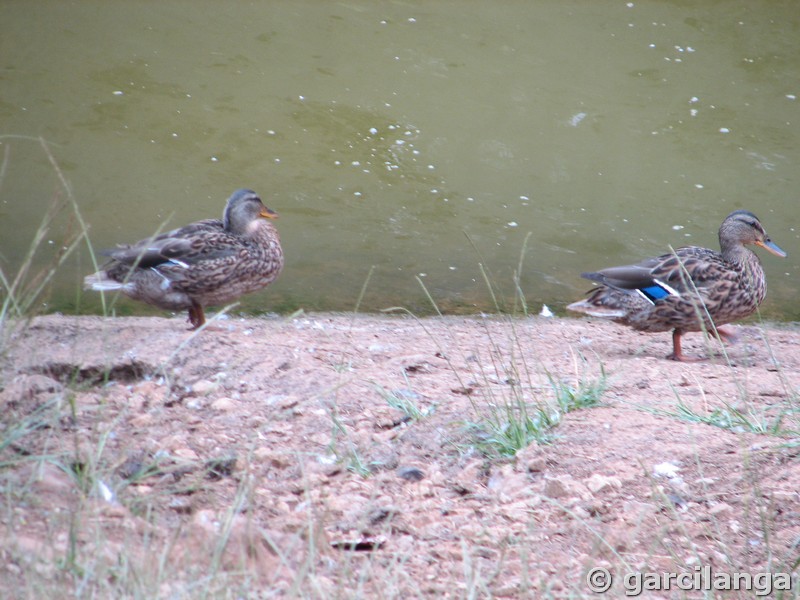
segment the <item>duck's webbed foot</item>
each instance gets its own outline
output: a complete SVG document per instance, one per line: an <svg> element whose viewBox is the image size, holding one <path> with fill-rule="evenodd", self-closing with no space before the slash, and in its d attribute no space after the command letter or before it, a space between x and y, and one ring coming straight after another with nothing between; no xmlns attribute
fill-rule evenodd
<svg viewBox="0 0 800 600"><path fill-rule="evenodd" d="M739 340L739 336L732 330L728 328L718 327L717 326L716 331L719 336L721 340L729 344L736 344Z"/></svg>

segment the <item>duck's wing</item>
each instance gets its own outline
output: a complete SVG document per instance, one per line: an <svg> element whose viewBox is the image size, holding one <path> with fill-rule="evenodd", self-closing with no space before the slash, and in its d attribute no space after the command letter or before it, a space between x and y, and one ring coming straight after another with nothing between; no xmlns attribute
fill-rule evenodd
<svg viewBox="0 0 800 600"><path fill-rule="evenodd" d="M726 262L720 253L706 248L698 247L685 247L677 249L674 253L663 255L652 270L651 275L654 283L664 283L675 289L680 294L687 292L694 292L699 289L706 288L730 276L735 278L738 274Z"/></svg>
<svg viewBox="0 0 800 600"><path fill-rule="evenodd" d="M718 281L724 266L724 262L720 254L709 249L697 247L683 247L671 253L648 259L636 264L606 268L593 273L583 273L582 277L624 292L639 293L652 302L659 300L669 295L679 296L705 286L711 282Z"/></svg>
<svg viewBox="0 0 800 600"><path fill-rule="evenodd" d="M188 267L199 262L236 255L239 251L235 238L225 231L220 220L209 219L191 224L127 246L121 246L103 253L109 256L115 261L124 265L146 269L171 264Z"/></svg>
<svg viewBox="0 0 800 600"><path fill-rule="evenodd" d="M652 259L636 264L611 267L595 272L582 273L581 277L597 282L610 287L622 290L633 290L653 283L653 268L657 259Z"/></svg>

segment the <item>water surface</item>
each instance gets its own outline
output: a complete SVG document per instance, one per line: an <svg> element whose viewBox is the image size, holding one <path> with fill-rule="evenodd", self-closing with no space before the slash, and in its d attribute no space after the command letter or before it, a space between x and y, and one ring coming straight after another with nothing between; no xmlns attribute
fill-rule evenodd
<svg viewBox="0 0 800 600"><path fill-rule="evenodd" d="M579 272L634 261L686 243L717 247L716 232L724 216L739 207L754 211L789 258L763 257L770 288L765 315L795 321L800 242L797 229L800 151L800 14L794 1L638 2L539 1L323 2L218 3L208 2L43 1L7 1L0 5L0 262L7 277L20 267L45 210L64 190L38 139L44 138L69 185L97 250L142 238L157 230L220 214L226 198L237 187L253 187L276 212L288 263L279 282L243 301L246 311L352 310L365 286L361 311L402 305L420 313L432 309L420 282L445 312L494 310L486 278L506 308L514 303L514 273L522 260L519 285L532 311L546 303L557 312L589 287ZM81 278L93 268L84 246L61 267L45 309L90 313L100 310L98 294L80 291ZM37 256L44 262L73 224L66 208ZM147 313L142 305L123 301L115 305L120 312Z"/></svg>

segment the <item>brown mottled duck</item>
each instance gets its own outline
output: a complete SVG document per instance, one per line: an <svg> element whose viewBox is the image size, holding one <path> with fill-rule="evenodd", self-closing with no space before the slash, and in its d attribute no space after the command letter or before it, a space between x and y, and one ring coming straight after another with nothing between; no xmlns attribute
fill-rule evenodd
<svg viewBox="0 0 800 600"><path fill-rule="evenodd" d="M278 233L270 221L278 215L265 206L255 192L246 188L234 192L227 201L222 220L212 219L198 221L172 231L103 252L111 259L101 270L84 278L85 288L100 291L120 291L130 297L163 309L175 311L188 310L189 321L195 330L205 323L204 307L232 302L242 295L265 287L277 278L283 267L284 259Z"/></svg>
<svg viewBox="0 0 800 600"><path fill-rule="evenodd" d="M689 331L708 331L728 340L735 338L732 333L720 327L753 314L766 296L766 278L758 257L747 245L759 246L780 257L787 254L771 241L757 217L746 210L736 210L724 220L719 231L720 252L705 248L692 246L679 248L673 252L645 260L637 264L607 268L580 276L601 284L589 292L586 299L568 305L567 309L598 317L608 318L639 331L656 332L673 331L673 351L667 358L679 361L693 360L682 354L680 336Z"/></svg>

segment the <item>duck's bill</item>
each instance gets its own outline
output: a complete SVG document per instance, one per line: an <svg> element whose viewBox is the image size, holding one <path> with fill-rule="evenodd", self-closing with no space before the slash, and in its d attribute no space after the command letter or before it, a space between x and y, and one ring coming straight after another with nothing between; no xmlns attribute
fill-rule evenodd
<svg viewBox="0 0 800 600"><path fill-rule="evenodd" d="M767 240L763 242L756 242L757 245L762 247L772 253L780 257L785 257L788 255L782 249L770 240Z"/></svg>
<svg viewBox="0 0 800 600"><path fill-rule="evenodd" d="M260 216L265 218L274 219L278 218L278 214L274 211L269 208L265 207L260 211Z"/></svg>

